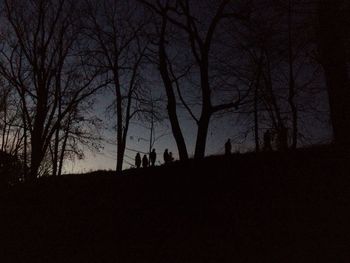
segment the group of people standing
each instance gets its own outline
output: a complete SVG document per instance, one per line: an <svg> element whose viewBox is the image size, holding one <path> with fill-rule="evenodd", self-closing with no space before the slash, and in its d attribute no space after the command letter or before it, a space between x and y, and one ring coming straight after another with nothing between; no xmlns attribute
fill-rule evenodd
<svg viewBox="0 0 350 263"><path fill-rule="evenodd" d="M155 166L155 163L157 158L157 154L154 148L152 150L149 155L149 160L146 154L145 153L142 159L140 153L137 153L135 159L135 164L136 168L140 168L142 164L143 169L149 166ZM167 150L166 148L163 154L164 163L167 164L171 163L174 159L172 155L172 152L168 152L168 148Z"/></svg>
<svg viewBox="0 0 350 263"><path fill-rule="evenodd" d="M142 159L140 153L137 153L135 159L135 164L136 168L140 168L142 163L142 167L145 168L149 166L155 166L155 164L157 156L155 149L152 149L152 150L149 155L149 160L146 154L145 153ZM284 150L288 149L288 138L287 129L283 126L278 133L278 141L277 148L280 150ZM264 134L263 141L264 139L263 146L263 150L266 151L272 151L272 135L270 131L271 130L266 130ZM174 159L172 155L172 152L168 152L168 148L167 150L166 148L163 154L164 164L168 164L172 162ZM231 141L232 140L228 139L225 144L225 155L230 155L231 153L232 148Z"/></svg>

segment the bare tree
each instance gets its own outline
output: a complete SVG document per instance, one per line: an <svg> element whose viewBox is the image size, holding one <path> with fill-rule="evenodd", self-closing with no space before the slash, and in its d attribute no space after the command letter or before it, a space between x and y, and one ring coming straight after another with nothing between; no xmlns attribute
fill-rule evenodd
<svg viewBox="0 0 350 263"><path fill-rule="evenodd" d="M250 126L246 129L253 129L256 147L259 151L259 130L268 128L274 130L276 135L276 141L278 148L285 148L289 146L294 149L304 136L305 129L302 125L306 118L311 115L315 116L320 114L316 106L319 97L323 90L320 84L319 66L313 60L312 56L315 46L310 37L311 33L310 20L308 14L300 13L304 6L305 2L284 0L267 2L258 0L251 2L252 11L249 20L243 22L233 33L239 37L241 54L245 54L245 58L236 69L236 75L247 80L256 80L254 91L239 112L242 118L253 118L254 127ZM285 135L286 129L289 129L290 144Z"/></svg>
<svg viewBox="0 0 350 263"><path fill-rule="evenodd" d="M225 0L210 4L206 3L201 4L201 8L215 10L212 16L206 17L205 22L199 14L198 8L193 12L193 4L186 0L176 1L166 1L165 4L160 1L154 2L142 0L141 2L152 9L157 16L161 17L163 27L160 32L160 36L165 35L166 26L168 22L180 30L186 35L188 41L188 45L192 58L187 58L193 60L194 66L198 72L198 78L197 78L200 95L200 108L198 116L194 113L196 111L181 99L182 102L197 125L197 136L195 150L195 158L203 158L205 154L205 149L208 130L210 119L214 114L238 107L244 96L232 96L231 101L222 102L213 99L213 93L217 84L213 84L212 70L217 60L218 50L214 48L214 43L223 32L219 32L225 21L231 21L244 18L245 14L241 8L239 13L231 7L229 0ZM172 90L172 80L167 77L167 70L171 71L170 65L163 62L163 66L160 67L161 72L168 96L168 109L170 101L176 101L170 97L175 95L167 90ZM181 138L180 128L176 126L176 116L169 113L169 117L172 124L175 139ZM159 45L162 49L159 53L160 58L166 56L165 45L162 45L162 37L160 37ZM176 85L177 78L172 78ZM176 141L179 149L179 143L180 139ZM171 111L176 113L176 108ZM165 41L163 36L163 43Z"/></svg>
<svg viewBox="0 0 350 263"><path fill-rule="evenodd" d="M169 57L167 50L167 43L172 40L169 31L169 26L168 13L171 9L170 1L167 1L163 6L159 1L156 6L145 1L141 1L153 10L159 18L155 17L154 25L155 31L155 36L152 37L155 45L155 50L152 54L154 58L151 60L157 67L160 73L166 93L167 101L167 110L172 131L178 150L180 160L184 160L188 159L188 152L183 133L182 132L180 122L178 117L177 108L176 88L179 88L178 80L178 76L176 76L172 70L172 64L173 62Z"/></svg>
<svg viewBox="0 0 350 263"><path fill-rule="evenodd" d="M142 38L143 29L146 23L143 19L139 19L139 10L132 6L134 2L130 1L122 3L115 0L105 0L100 2L92 1L86 1L88 7L87 12L87 33L90 42L93 47L92 52L95 58L92 65L104 71L106 75L112 80L110 85L113 89L115 94L115 104L117 139L117 162L116 169L118 173L122 170L124 156L130 121L136 115L142 111L138 107L139 91L142 87L141 70L147 45L147 39Z"/></svg>
<svg viewBox="0 0 350 263"><path fill-rule="evenodd" d="M1 146L0 150L14 156L18 156L21 151L23 147L23 141L24 137L21 116L21 107L18 107L18 103L19 101L14 91L11 86L5 86L5 82L0 83L0 99L1 97L0 106L0 119L1 141L0 139Z"/></svg>
<svg viewBox="0 0 350 263"><path fill-rule="evenodd" d="M98 83L94 81L99 72L94 71L89 67L81 48L85 46L81 33L81 24L79 11L81 7L79 1L60 0L60 1L42 0L38 1L5 1L4 16L9 29L5 45L2 50L1 55L0 69L3 76L16 90L20 98L24 116L25 130L29 132L30 154L30 173L27 179L32 180L37 176L41 163L45 156L52 139L64 118L69 114L74 107L92 95L102 87L105 83ZM65 102L60 105L60 98L65 97Z"/></svg>
<svg viewBox="0 0 350 263"><path fill-rule="evenodd" d="M319 0L317 10L318 18L317 34L319 39L317 39L321 61L324 70L328 91L331 116L335 144L350 144L350 82L348 66L349 62L349 51L350 33L349 29L350 23L349 15L350 9L350 5L348 1L338 0L334 1L326 0Z"/></svg>
<svg viewBox="0 0 350 263"><path fill-rule="evenodd" d="M67 159L74 161L75 158L82 159L84 156L83 148L93 152L98 151L102 148L101 143L103 139L99 132L102 127L102 121L94 115L90 109L93 109L93 105L94 101L86 101L81 103L71 110L67 116L62 121L60 125L60 129L57 129L53 140L49 147L52 165L52 176L59 176L62 174L64 163Z"/></svg>

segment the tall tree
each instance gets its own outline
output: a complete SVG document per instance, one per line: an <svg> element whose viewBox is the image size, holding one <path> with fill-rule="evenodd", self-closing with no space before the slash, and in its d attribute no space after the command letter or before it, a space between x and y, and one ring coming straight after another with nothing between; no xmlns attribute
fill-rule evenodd
<svg viewBox="0 0 350 263"><path fill-rule="evenodd" d="M224 20L230 18L240 19L244 16L242 12L241 16L230 10L228 12L227 8L230 2L229 0L223 0L218 3L212 17L206 21L207 27L199 29L200 25L199 19L195 18L195 12L194 14L189 0L177 1L181 11L181 14L184 18L183 22L174 18L170 17L171 21L177 26L185 31L188 36L193 57L199 70L200 78L201 100L202 104L201 108L201 112L197 122L197 126L198 126L194 158L203 158L205 154L205 150L208 130L211 116L215 113L232 108L238 107L239 103L241 102L241 98L239 98L234 101L222 104L213 105L212 98L213 87L210 80L210 56L217 29Z"/></svg>
<svg viewBox="0 0 350 263"><path fill-rule="evenodd" d="M214 88L216 85L212 83L211 71L213 68L217 55L218 50L213 48L213 44L218 36L225 33L219 32L219 28L228 20L237 19L241 19L245 17L245 13L234 11L230 6L230 0L224 0L210 4L204 2L201 6L206 10L211 9L213 15L204 17L204 10L200 16L201 10L198 6L194 11L194 5L187 0L171 1L166 1L165 5L158 1L157 3L143 0L142 2L153 9L156 15L160 16L163 22L163 30L165 30L164 25L171 24L180 30L185 34L188 41L187 46L192 57L187 60L193 60L195 67L199 72L198 81L200 96L200 108L198 116L194 115L195 110L185 103L185 107L197 125L197 132L195 150L195 158L203 158L205 154L206 142L210 120L213 115L220 112L237 107L241 103L242 96L234 96L230 100L223 103L213 99ZM164 77L166 72L167 66L159 67L162 72L163 82L168 82L164 87L170 87L168 91L172 91L171 80ZM181 139L180 129L172 123L175 138ZM167 91L168 101L175 101L171 97L173 93ZM176 120L174 116L169 115L170 121ZM163 50L160 55L164 54ZM181 100L182 104L185 101Z"/></svg>
<svg viewBox="0 0 350 263"><path fill-rule="evenodd" d="M188 160L188 153L186 144L178 116L177 107L177 100L175 90L176 84L178 88L177 78L171 69L173 61L169 57L167 50L167 44L172 40L169 31L169 25L168 14L172 7L170 1L167 1L163 6L159 1L155 6L145 1L141 1L153 10L158 18L156 18L154 22L156 31L155 41L156 45L155 58L156 56L155 63L159 70L165 90L167 99L167 111L173 134L178 150L180 160Z"/></svg>
<svg viewBox="0 0 350 263"><path fill-rule="evenodd" d="M30 173L27 179L32 180L37 177L40 166L46 154L52 139L61 122L76 105L88 98L104 85L93 81L98 73L90 69L81 49L84 45L81 33L81 17L79 12L81 2L66 0L53 1L49 0L29 1L5 0L4 18L9 27L6 44L1 53L0 69L2 74L11 85L15 87L20 98L24 114L25 126L29 133L30 153ZM65 97L65 104L58 109L59 102L61 97Z"/></svg>
<svg viewBox="0 0 350 263"><path fill-rule="evenodd" d="M111 79L111 85L115 94L115 104L117 139L117 162L116 169L119 173L122 169L129 127L131 119L141 111L138 107L138 96L137 92L142 89L141 78L141 70L144 59L145 52L148 44L147 39L142 38L143 30L146 23L145 19L138 13L139 11L133 5L133 1L126 1L122 3L115 0L91 1L87 0L87 16L86 25L90 43L93 47L92 52L95 58L93 65L104 72L107 77Z"/></svg>
<svg viewBox="0 0 350 263"><path fill-rule="evenodd" d="M350 22L349 14L350 10L350 6L349 1L341 0L318 0L318 43L322 67L323 65L328 90L331 118L335 143L340 145L344 144L348 145L350 142L350 91L349 64Z"/></svg>

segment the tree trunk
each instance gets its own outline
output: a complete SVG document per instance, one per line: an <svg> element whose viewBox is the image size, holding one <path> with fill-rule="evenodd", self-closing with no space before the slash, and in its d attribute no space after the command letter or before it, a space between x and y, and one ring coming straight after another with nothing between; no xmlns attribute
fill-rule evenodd
<svg viewBox="0 0 350 263"><path fill-rule="evenodd" d="M188 154L185 141L181 130L176 111L176 103L171 100L168 99L168 107L167 105L168 114L170 121L172 129L172 132L175 139L178 150L180 160L187 160L188 158Z"/></svg>
<svg viewBox="0 0 350 263"><path fill-rule="evenodd" d="M42 156L40 147L41 146L36 143L38 140L32 137L32 142L31 146L32 150L31 159L30 174L29 172L28 180L31 181L35 180L37 178L40 165L42 160ZM34 137L36 137L35 135Z"/></svg>
<svg viewBox="0 0 350 263"><path fill-rule="evenodd" d="M23 156L23 167L24 165L23 172L23 178L21 179L25 180L27 179L28 171L28 165L27 148L28 144L27 133L27 123L25 115L24 104L22 107L22 117L24 129L23 130L24 135Z"/></svg>
<svg viewBox="0 0 350 263"><path fill-rule="evenodd" d="M122 170L124 159L126 144L126 140L127 138L125 133L125 137L123 134L121 137L121 143L117 145L118 154L117 159L117 173L121 172Z"/></svg>
<svg viewBox="0 0 350 263"><path fill-rule="evenodd" d="M124 153L123 140L123 122L122 101L122 97L120 87L118 72L118 69L115 69L114 76L114 82L116 94L117 120L117 159L116 172L119 173L122 171Z"/></svg>
<svg viewBox="0 0 350 263"><path fill-rule="evenodd" d="M167 109L173 135L175 139L178 150L180 160L188 160L188 154L185 141L181 130L177 115L176 108L176 98L173 89L172 83L169 74L167 63L167 57L165 49L165 32L167 20L166 21L166 16L163 16L162 30L159 43L159 68L166 92L168 101Z"/></svg>
<svg viewBox="0 0 350 263"><path fill-rule="evenodd" d="M6 97L4 100L5 101L4 104L4 123L2 131L2 141L1 150L2 152L6 151L5 146L5 139L7 124L7 105L8 107L7 102L8 104L7 99Z"/></svg>
<svg viewBox="0 0 350 263"><path fill-rule="evenodd" d="M44 118L43 120L43 114L42 114L39 109L37 116L35 120L34 127L32 132L31 141L31 165L30 169L29 180L32 181L36 179L37 178L40 165L43 158L42 150L43 146L42 137Z"/></svg>
<svg viewBox="0 0 350 263"><path fill-rule="evenodd" d="M255 147L255 151L258 152L260 151L259 138L259 128L258 103L258 95L259 81L259 77L255 87L254 98L254 131Z"/></svg>
<svg viewBox="0 0 350 263"><path fill-rule="evenodd" d="M288 17L288 48L289 76L289 92L288 101L291 109L292 115L292 146L291 144L292 149L295 149L297 145L298 131L298 115L297 108L295 102L295 87L294 70L293 59L293 55L292 28L292 7L291 0L289 0Z"/></svg>
<svg viewBox="0 0 350 263"><path fill-rule="evenodd" d="M63 164L64 160L65 151L69 135L70 128L71 122L72 124L71 114L73 114L74 113L70 113L70 115L68 117L67 125L65 130L64 133L64 137L63 142L61 148L60 159L59 157L58 171L57 175L60 176L62 175Z"/></svg>
<svg viewBox="0 0 350 263"><path fill-rule="evenodd" d="M46 109L47 97L45 91L45 86L41 85L39 89L38 95L38 99L35 118L33 128L31 135L31 165L30 169L29 180L31 181L36 179L38 175L39 168L43 159L44 155L45 154L43 150L44 146L43 135L44 127L46 116Z"/></svg>
<svg viewBox="0 0 350 263"><path fill-rule="evenodd" d="M198 123L197 137L196 141L195 154L194 159L200 159L204 158L205 154L206 146L206 142L209 125L211 114L212 116L211 93L209 83L209 58L208 60L209 49L203 49L201 53L202 55L200 69L201 77L201 81L202 103L203 103L201 116Z"/></svg>
<svg viewBox="0 0 350 263"><path fill-rule="evenodd" d="M56 94L58 102L58 114L57 118L60 120L58 124L58 126L55 132L54 150L53 170L52 174L53 176L57 176L58 175L59 163L59 146L60 136L59 138L61 128L62 110L62 106L61 89L60 82L58 79L56 82L57 88L56 86L57 92L57 94Z"/></svg>
<svg viewBox="0 0 350 263"><path fill-rule="evenodd" d="M124 151L122 133L122 118L121 114L117 113L118 118L117 123L117 164L116 169L117 173L122 171L123 163ZM117 108L121 108L120 106ZM121 101L120 104L121 106ZM118 99L116 100L118 101ZM116 103L118 104L118 102Z"/></svg>
<svg viewBox="0 0 350 263"><path fill-rule="evenodd" d="M347 30L345 22L341 19L348 19L346 12L342 7L341 1L319 0L319 28L318 33L319 49L321 56L322 65L324 69L328 92L330 108L330 113L333 129L333 134L334 142L339 145L350 144L350 83L348 73L348 67L346 57L345 35Z"/></svg>
<svg viewBox="0 0 350 263"><path fill-rule="evenodd" d="M57 176L58 174L58 165L59 157L58 159L59 151L59 142L60 138L59 137L60 129L60 125L56 128L54 142L53 160L53 169L52 174L53 176ZM60 107L59 105L59 114L58 118L61 118Z"/></svg>
<svg viewBox="0 0 350 263"><path fill-rule="evenodd" d="M197 159L203 159L205 155L206 143L207 136L210 118L210 114L205 112L203 112L198 124L197 136L195 149L195 153L194 158Z"/></svg>
<svg viewBox="0 0 350 263"><path fill-rule="evenodd" d="M153 144L152 139L153 141L153 135L154 123L153 114L154 110L153 105L153 100L152 102L152 109L151 124L150 135L149 150L149 166L151 166L151 157L150 159Z"/></svg>
<svg viewBox="0 0 350 263"><path fill-rule="evenodd" d="M258 152L260 151L259 136L259 90L261 79L263 63L263 53L261 53L260 58L258 64L258 68L257 77L255 85L254 96L254 133L255 147L255 151Z"/></svg>

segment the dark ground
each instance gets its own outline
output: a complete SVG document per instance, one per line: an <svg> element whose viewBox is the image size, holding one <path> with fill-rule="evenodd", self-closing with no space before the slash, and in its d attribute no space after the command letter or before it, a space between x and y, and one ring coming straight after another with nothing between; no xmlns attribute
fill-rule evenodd
<svg viewBox="0 0 350 263"><path fill-rule="evenodd" d="M34 184L18 185L0 195L1 218L0 233L0 262L211 262L350 262L350 151L324 147L288 153L276 153L233 155L229 157L210 157L201 162L175 163L171 166L127 171L121 176L116 176L109 172L100 172L87 175L42 179Z"/></svg>

